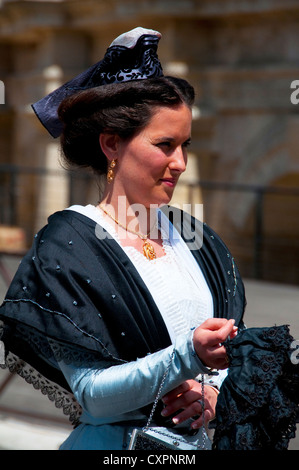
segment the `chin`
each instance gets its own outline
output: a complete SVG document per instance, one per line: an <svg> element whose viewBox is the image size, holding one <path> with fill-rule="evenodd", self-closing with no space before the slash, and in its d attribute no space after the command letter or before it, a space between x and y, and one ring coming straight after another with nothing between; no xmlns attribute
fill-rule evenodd
<svg viewBox="0 0 299 470"><path fill-rule="evenodd" d="M159 207L170 204L170 203L172 199L172 197L163 197L165 198L161 198L158 202L154 203Z"/></svg>
<svg viewBox="0 0 299 470"><path fill-rule="evenodd" d="M173 196L174 190L172 187L171 190L170 190L165 193L164 194L162 198L161 196L161 205L169 204L171 201Z"/></svg>
<svg viewBox="0 0 299 470"><path fill-rule="evenodd" d="M149 207L154 206L160 207L161 206L168 205L171 201L173 194L173 189L170 190L172 191L169 191L165 192L165 191L154 194L149 198L146 198L145 203L141 203L147 208L151 208Z"/></svg>

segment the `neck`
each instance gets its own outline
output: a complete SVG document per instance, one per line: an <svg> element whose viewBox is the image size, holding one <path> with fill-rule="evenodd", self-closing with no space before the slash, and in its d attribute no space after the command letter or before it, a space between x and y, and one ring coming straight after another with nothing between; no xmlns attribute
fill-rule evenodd
<svg viewBox="0 0 299 470"><path fill-rule="evenodd" d="M104 209L109 216L122 226L129 230L137 232L143 236L147 237L147 236L151 237L154 233L150 233L153 228L156 224L156 207L148 208L141 204L135 203L131 205L125 196L119 196L116 201L109 197L103 198L99 205L103 209Z"/></svg>

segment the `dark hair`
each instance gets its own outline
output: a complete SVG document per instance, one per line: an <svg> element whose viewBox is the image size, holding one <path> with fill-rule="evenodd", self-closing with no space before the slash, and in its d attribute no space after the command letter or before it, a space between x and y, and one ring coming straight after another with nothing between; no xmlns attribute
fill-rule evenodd
<svg viewBox="0 0 299 470"><path fill-rule="evenodd" d="M102 174L107 172L107 160L101 149L99 142L99 133L106 132L116 134L125 139L131 137L138 131L146 126L151 118L156 106L174 106L185 103L190 109L194 101L194 89L188 82L180 78L168 77L162 77L154 79L139 80L107 85L85 90L65 99L61 104L58 111L59 117L65 126L61 136L61 143L64 159L68 164L83 167L89 167Z"/></svg>

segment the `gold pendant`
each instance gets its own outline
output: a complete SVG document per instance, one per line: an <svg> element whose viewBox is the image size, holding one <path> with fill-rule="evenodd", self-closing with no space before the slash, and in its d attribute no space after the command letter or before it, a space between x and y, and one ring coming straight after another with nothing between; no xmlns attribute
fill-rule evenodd
<svg viewBox="0 0 299 470"><path fill-rule="evenodd" d="M143 253L146 258L150 260L152 260L156 258L156 255L153 247L149 242L145 241L143 247Z"/></svg>

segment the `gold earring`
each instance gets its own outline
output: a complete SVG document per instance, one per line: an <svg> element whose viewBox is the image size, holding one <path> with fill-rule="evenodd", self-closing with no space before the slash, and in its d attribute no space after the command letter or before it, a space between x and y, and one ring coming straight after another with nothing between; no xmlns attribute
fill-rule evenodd
<svg viewBox="0 0 299 470"><path fill-rule="evenodd" d="M110 184L114 179L114 175L115 177L113 169L115 168L116 164L116 160L112 160L108 168L107 177L107 182Z"/></svg>

